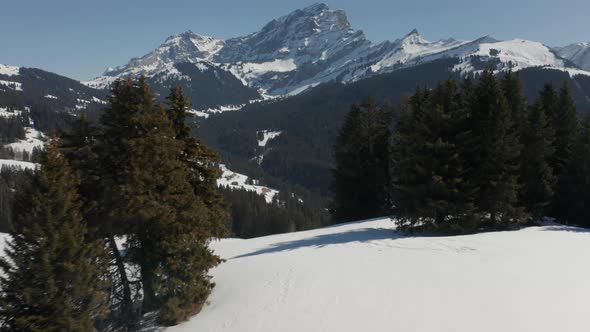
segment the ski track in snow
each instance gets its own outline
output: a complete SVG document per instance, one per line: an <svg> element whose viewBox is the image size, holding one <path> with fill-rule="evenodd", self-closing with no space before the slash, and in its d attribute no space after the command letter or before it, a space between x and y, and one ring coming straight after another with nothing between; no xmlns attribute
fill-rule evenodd
<svg viewBox="0 0 590 332"><path fill-rule="evenodd" d="M212 271L215 288L202 312L188 321L162 331L258 331L262 332L289 331L445 331L451 332L544 331L587 332L588 302L590 295L590 230L561 226L533 227L511 232L498 232L449 237L404 237L397 233L392 221L386 218L339 225L310 231L277 235L246 240L226 239L212 243L212 248L227 261Z"/></svg>

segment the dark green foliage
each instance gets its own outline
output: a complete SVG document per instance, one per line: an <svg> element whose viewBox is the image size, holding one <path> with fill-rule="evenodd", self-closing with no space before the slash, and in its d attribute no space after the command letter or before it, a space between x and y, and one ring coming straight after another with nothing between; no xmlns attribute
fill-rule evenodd
<svg viewBox="0 0 590 332"><path fill-rule="evenodd" d="M184 146L183 150L179 158L186 166L190 171L189 181L194 191L195 195L204 201L208 209L207 214L208 224L206 228L211 232L210 237L222 237L227 234L227 228L229 220L229 213L217 186L217 180L221 175L219 164L220 159L217 153L213 150L207 147L200 139L190 136L191 129L185 122L188 110L191 104L180 86L177 86L171 90L170 94L167 98L167 115L171 122L176 133L176 139L182 142Z"/></svg>
<svg viewBox="0 0 590 332"><path fill-rule="evenodd" d="M174 324L187 318L203 303L212 286L206 272L220 261L208 248L207 244L216 230L211 230L212 218L204 198L196 196L190 180L191 172L185 158L194 155L187 153L185 141L177 138L182 132L176 131L163 108L157 105L153 93L143 78L138 81L116 81L110 105L103 117L104 134L102 138L100 154L104 169L103 183L106 204L111 207L110 224L115 234L127 234L128 259L140 267L143 292L143 312L158 310L160 321L165 324Z"/></svg>
<svg viewBox="0 0 590 332"><path fill-rule="evenodd" d="M531 214L534 219L540 218L547 215L548 207L552 200L556 181L551 164L553 159L554 149L553 145L554 139L554 132L548 120L544 110L542 101L538 101L529 111L522 134L522 142L524 146L521 162L521 176L520 181L522 185L520 196L521 203Z"/></svg>
<svg viewBox="0 0 590 332"><path fill-rule="evenodd" d="M507 102L510 112L511 121L518 136L520 139L521 132L527 118L526 114L527 108L527 102L525 97L523 94L523 90L521 82L516 73L510 71L504 75L501 82L502 90Z"/></svg>
<svg viewBox="0 0 590 332"><path fill-rule="evenodd" d="M575 148L572 163L570 163L565 182L568 186L568 191L571 197L570 201L564 201L564 212L561 220L585 227L590 227L590 206L588 203L590 200L590 112L584 116Z"/></svg>
<svg viewBox="0 0 590 332"><path fill-rule="evenodd" d="M465 160L473 170L470 179L478 191L475 204L482 218L487 219L484 224L490 227L505 227L509 224L518 222L522 211L517 206L519 162L521 147L519 143L518 134L512 122L511 111L498 81L491 71L487 70L482 73L472 96L468 102L469 122L473 129L472 150Z"/></svg>
<svg viewBox="0 0 590 332"><path fill-rule="evenodd" d="M268 203L264 197L254 192L242 190L223 189L222 193L230 207L232 226L232 236L242 238L250 238L282 233L306 230L329 225L331 221L329 213L314 204L312 200L317 198L308 196L301 198L291 194L280 193L272 203Z"/></svg>
<svg viewBox="0 0 590 332"><path fill-rule="evenodd" d="M524 129L513 122L524 118L525 101L520 91L520 81L510 72L500 81L487 69L480 76L476 83L469 78L463 80L461 92L452 80L439 83L434 90L418 89L400 115L392 138L390 187L392 212L399 220L400 225L410 229L433 230L446 233L465 233L485 229L504 229L526 220L526 214L518 202L521 155L522 146L520 140ZM531 204L545 204L546 197L532 197L533 188L528 186L526 195ZM538 137L527 137L527 142L531 142ZM536 170L526 169L528 174Z"/></svg>
<svg viewBox="0 0 590 332"><path fill-rule="evenodd" d="M388 156L390 131L392 119L392 109L387 104L377 108L371 99L367 99L362 105L353 105L351 110L347 116L341 132L334 147L334 157L336 165L333 171L333 184L334 198L333 215L336 222L365 219L379 216L384 213L386 204L385 183L387 183L389 164Z"/></svg>
<svg viewBox="0 0 590 332"><path fill-rule="evenodd" d="M8 233L12 228L14 217L14 213L13 209L14 207L15 193L19 190L25 190L30 184L33 173L31 170L23 170L19 168L11 167L3 167L0 171L0 232Z"/></svg>
<svg viewBox="0 0 590 332"><path fill-rule="evenodd" d="M41 159L41 168L35 175L33 184L28 192L21 192L17 208L18 213L6 254L6 258L0 260L3 275L0 279L2 290L0 317L3 331L94 331L95 320L105 314L108 285L104 277L106 268L102 242L86 239L87 230L81 215L79 199L77 192L77 178L71 170L54 142L50 142Z"/></svg>
<svg viewBox="0 0 590 332"><path fill-rule="evenodd" d="M441 83L431 92L419 89L411 99L399 120L393 139L391 155L391 196L393 212L399 219L400 226L412 228L418 225L422 228L435 229L444 232L458 233L473 231L473 196L475 191L468 179L468 170L464 158L469 136L466 112L454 81L450 80Z"/></svg>
<svg viewBox="0 0 590 332"><path fill-rule="evenodd" d="M553 203L553 215L559 219L563 219L569 214L568 210L569 201L577 199L570 189L568 170L570 169L574 156L578 134L578 121L576 109L569 85L565 82L558 94L550 121L555 133L555 138L554 145L555 151L552 163L554 173L557 178L557 183L555 191L555 199Z"/></svg>

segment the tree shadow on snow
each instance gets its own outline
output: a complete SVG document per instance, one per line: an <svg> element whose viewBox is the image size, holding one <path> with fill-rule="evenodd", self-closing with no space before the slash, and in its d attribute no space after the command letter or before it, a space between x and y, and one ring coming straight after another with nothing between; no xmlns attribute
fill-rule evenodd
<svg viewBox="0 0 590 332"><path fill-rule="evenodd" d="M566 232L583 233L590 233L590 229L589 228L585 228L573 226L560 225L556 225L554 226L547 226L543 227L542 231L562 231Z"/></svg>
<svg viewBox="0 0 590 332"><path fill-rule="evenodd" d="M405 237L407 237L391 229L383 228L368 228L364 229L357 229L344 232L319 235L313 237L290 241L283 242L272 244L265 248L257 250L253 252L233 257L232 259L248 257L260 255L294 250L302 248L322 248L327 246L334 245L357 242L364 242L388 239L395 239Z"/></svg>

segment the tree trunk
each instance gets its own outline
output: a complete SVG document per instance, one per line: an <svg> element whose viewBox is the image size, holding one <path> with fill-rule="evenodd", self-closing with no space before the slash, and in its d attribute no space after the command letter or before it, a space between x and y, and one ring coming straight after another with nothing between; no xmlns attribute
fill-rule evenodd
<svg viewBox="0 0 590 332"><path fill-rule="evenodd" d="M121 282L123 288L122 313L124 324L128 332L136 330L136 318L133 309L133 305L131 295L131 291L123 260L121 255L117 247L116 242L114 236L109 236L109 244L114 257Z"/></svg>

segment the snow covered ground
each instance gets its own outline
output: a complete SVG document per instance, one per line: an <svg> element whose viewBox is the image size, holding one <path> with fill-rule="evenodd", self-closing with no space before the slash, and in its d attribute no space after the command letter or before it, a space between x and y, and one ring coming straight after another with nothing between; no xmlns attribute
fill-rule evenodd
<svg viewBox="0 0 590 332"><path fill-rule="evenodd" d="M36 169L37 165L33 163L29 162L12 160L4 159L0 159L0 170L4 167L12 167L24 169L32 169L32 170Z"/></svg>
<svg viewBox="0 0 590 332"><path fill-rule="evenodd" d="M531 227L519 231L487 233L452 237L403 237L396 233L390 219L378 219L303 232L284 234L246 240L228 239L215 242L211 245L219 255L228 260L212 271L216 287L203 311L189 321L164 330L168 332L201 331L275 332L280 331L376 331L499 332L588 331L590 308L590 231L560 226Z"/></svg>
<svg viewBox="0 0 590 332"><path fill-rule="evenodd" d="M18 155L16 156L21 156L23 151L31 154L35 148L43 148L44 144L43 137L44 139L44 134L41 132L31 127L25 127L25 139L12 143L6 145L4 146L10 148Z"/></svg>
<svg viewBox="0 0 590 332"><path fill-rule="evenodd" d="M259 195L264 196L266 202L270 204L273 200L275 196L279 193L278 191L264 186L257 185L257 180L248 181L249 177L245 175L238 173L234 172L227 168L225 164L220 164L220 168L222 172L221 177L217 181L217 186L232 189L243 190L255 192ZM249 184L248 182L253 182L253 184Z"/></svg>

